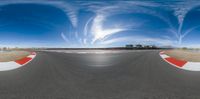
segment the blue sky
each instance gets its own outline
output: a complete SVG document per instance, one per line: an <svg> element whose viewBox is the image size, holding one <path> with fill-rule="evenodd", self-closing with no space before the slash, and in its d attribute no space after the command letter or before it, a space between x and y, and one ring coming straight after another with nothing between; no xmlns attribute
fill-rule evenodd
<svg viewBox="0 0 200 99"><path fill-rule="evenodd" d="M191 1L187 0L165 0L153 1L155 0L143 1L139 0L133 1L104 1L100 0L90 1L84 1L46 0L18 0L12 1L7 0L3 1L0 1L0 47L6 46L11 47L106 47L123 46L126 44L142 44L147 45L147 44L160 46L191 47L200 47L200 32L199 34L200 26L200 2L196 0Z"/></svg>

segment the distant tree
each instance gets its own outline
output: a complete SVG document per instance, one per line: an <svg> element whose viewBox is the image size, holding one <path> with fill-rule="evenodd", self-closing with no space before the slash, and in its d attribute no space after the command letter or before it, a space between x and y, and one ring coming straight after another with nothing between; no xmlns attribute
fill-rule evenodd
<svg viewBox="0 0 200 99"><path fill-rule="evenodd" d="M152 49L154 49L159 48L157 46L153 45L152 44Z"/></svg>
<svg viewBox="0 0 200 99"><path fill-rule="evenodd" d="M150 49L152 47L148 45L145 45L144 48L146 49Z"/></svg>
<svg viewBox="0 0 200 99"><path fill-rule="evenodd" d="M184 50L185 50L189 49L186 47L181 48Z"/></svg>
<svg viewBox="0 0 200 99"><path fill-rule="evenodd" d="M3 47L3 50L7 50L7 48L5 47Z"/></svg>

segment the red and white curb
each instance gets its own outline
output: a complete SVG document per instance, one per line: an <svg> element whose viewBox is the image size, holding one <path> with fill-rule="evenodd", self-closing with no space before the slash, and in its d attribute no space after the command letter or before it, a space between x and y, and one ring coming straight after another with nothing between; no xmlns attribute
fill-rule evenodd
<svg viewBox="0 0 200 99"><path fill-rule="evenodd" d="M162 59L163 59L170 64L178 68L191 71L200 71L200 62L189 62L187 61L174 58L167 55L166 55L164 51L163 51L159 53Z"/></svg>
<svg viewBox="0 0 200 99"><path fill-rule="evenodd" d="M18 68L25 65L35 58L36 54L35 52L31 52L31 54L30 55L18 60L7 62L0 62L0 71L4 71L11 70Z"/></svg>

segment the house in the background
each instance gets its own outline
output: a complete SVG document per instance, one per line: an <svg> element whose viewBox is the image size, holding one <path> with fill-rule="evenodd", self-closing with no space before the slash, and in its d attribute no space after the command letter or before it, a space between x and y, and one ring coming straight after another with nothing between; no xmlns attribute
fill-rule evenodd
<svg viewBox="0 0 200 99"><path fill-rule="evenodd" d="M127 44L126 47L127 49L131 49L135 47L131 44Z"/></svg>
<svg viewBox="0 0 200 99"><path fill-rule="evenodd" d="M156 49L158 47L154 45L146 45L142 47L145 49Z"/></svg>
<svg viewBox="0 0 200 99"><path fill-rule="evenodd" d="M144 47L140 44L138 44L137 43L136 48L142 48Z"/></svg>

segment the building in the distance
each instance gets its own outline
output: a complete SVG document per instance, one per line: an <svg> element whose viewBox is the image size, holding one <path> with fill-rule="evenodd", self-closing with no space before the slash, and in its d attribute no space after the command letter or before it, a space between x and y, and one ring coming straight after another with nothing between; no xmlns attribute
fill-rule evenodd
<svg viewBox="0 0 200 99"><path fill-rule="evenodd" d="M137 43L136 48L142 48L144 47L140 44L138 44Z"/></svg>
<svg viewBox="0 0 200 99"><path fill-rule="evenodd" d="M127 43L126 48L131 49L135 47L131 44L128 44Z"/></svg>

